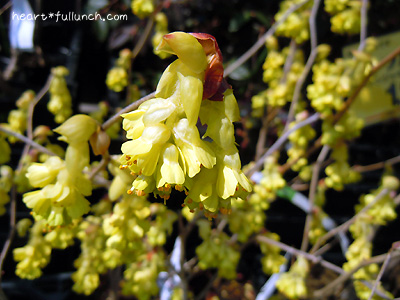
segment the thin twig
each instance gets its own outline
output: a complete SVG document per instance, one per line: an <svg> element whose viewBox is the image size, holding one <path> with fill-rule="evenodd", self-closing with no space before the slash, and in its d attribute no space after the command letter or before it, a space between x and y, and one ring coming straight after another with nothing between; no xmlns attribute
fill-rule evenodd
<svg viewBox="0 0 400 300"><path fill-rule="evenodd" d="M389 189L383 188L378 194L375 198L373 198L375 199L365 206L356 214L350 219L344 223L328 232L323 236L319 238L313 247L310 252L313 253L319 248L322 243L334 236L340 232L343 232L347 230L350 226L352 224L362 215L366 212L385 196L389 193Z"/></svg>
<svg viewBox="0 0 400 300"><path fill-rule="evenodd" d="M262 127L260 130L259 135L256 146L256 151L255 160L257 161L265 152L265 146L266 140L268 133L268 128L270 123L276 116L279 110L278 109L274 109L270 110L268 106L267 109L267 114L263 119L262 123Z"/></svg>
<svg viewBox="0 0 400 300"><path fill-rule="evenodd" d="M396 156L385 161L380 162L364 166L358 166L360 165L355 166L352 168L353 170L361 173L365 172L372 171L384 168L386 166L390 166L395 164L400 163L400 156Z"/></svg>
<svg viewBox="0 0 400 300"><path fill-rule="evenodd" d="M50 87L50 84L53 78L53 74L50 74L45 84L35 97L30 103L28 108L27 117L27 137L32 140L33 140L33 115L35 107L48 91Z"/></svg>
<svg viewBox="0 0 400 300"><path fill-rule="evenodd" d="M315 0L312 9L309 19L310 31L310 39L311 47L310 54L308 58L307 62L295 86L292 102L289 109L288 117L287 122L285 127L285 131L287 130L290 123L294 120L294 116L299 99L301 94L301 90L308 75L314 63L315 59L317 55L317 38L316 21L316 17L320 4L320 0Z"/></svg>
<svg viewBox="0 0 400 300"><path fill-rule="evenodd" d="M368 5L369 1L367 0L362 0L361 12L360 31L360 43L358 49L358 51L363 51L365 47L367 35L368 15L367 16L368 9Z"/></svg>
<svg viewBox="0 0 400 300"><path fill-rule="evenodd" d="M146 101L155 97L155 92L153 92L149 94L136 101L131 104L127 106L111 117L106 121L103 123L102 128L103 130L107 130L110 127L117 121L121 118L121 114L126 113L132 111L136 109L143 103Z"/></svg>
<svg viewBox="0 0 400 300"><path fill-rule="evenodd" d="M339 274L344 274L345 272L343 269L321 258L314 255L292 247L287 245L283 243L267 237L266 236L258 235L256 238L257 241L268 244L276 246L285 251L297 256L302 256L308 260L312 261L314 263L318 263L327 268Z"/></svg>
<svg viewBox="0 0 400 300"><path fill-rule="evenodd" d="M139 40L135 45L134 49L132 51L131 61L129 65L128 72L128 76L129 82L130 83L131 83L132 77L132 66L133 62L139 54L143 48L146 42L150 36L150 34L154 25L154 14L148 18L146 26L142 34L139 39ZM127 89L126 97L127 103L131 103L131 92L130 85L129 83Z"/></svg>
<svg viewBox="0 0 400 300"><path fill-rule="evenodd" d="M385 259L383 264L377 277L371 290L371 293L368 299L369 300L371 300L377 289L378 285L391 258L391 255L394 248L392 247L388 252Z"/></svg>
<svg viewBox="0 0 400 300"><path fill-rule="evenodd" d="M30 139L25 136L13 131L8 129L3 126L0 125L0 131L1 131L9 135L13 136L27 144L37 149L41 152L47 154L51 156L58 156L57 154L37 143Z"/></svg>
<svg viewBox="0 0 400 300"><path fill-rule="evenodd" d="M9 8L12 6L12 1L8 1L0 10L0 16Z"/></svg>
<svg viewBox="0 0 400 300"><path fill-rule="evenodd" d="M108 151L106 151L102 156L102 158L100 162L92 171L89 175L89 179L92 180L99 172L105 168L110 160L110 156Z"/></svg>
<svg viewBox="0 0 400 300"><path fill-rule="evenodd" d="M313 295L313 297L318 298L322 298L328 295L339 285L343 283L352 277L352 275L360 269L366 266L373 264L380 263L384 262L387 256L386 252L385 254L379 255L363 261L360 264L350 271L344 273L327 285L320 289L315 291ZM400 253L396 253L391 257L400 256Z"/></svg>
<svg viewBox="0 0 400 300"><path fill-rule="evenodd" d="M280 83L285 83L287 78L287 74L288 74L293 64L293 63L297 49L297 44L295 40L296 39L292 39L290 43L289 49L289 53L287 56L285 63L283 67L283 74L281 78Z"/></svg>
<svg viewBox="0 0 400 300"><path fill-rule="evenodd" d="M154 24L154 18L152 17L148 19L146 26L139 40L136 44L132 52L132 60L134 60L140 52L142 49L145 43L149 37Z"/></svg>
<svg viewBox="0 0 400 300"><path fill-rule="evenodd" d="M291 6L282 16L278 21L274 23L266 33L247 51L241 56L233 63L228 66L227 67L224 73L224 77L228 76L235 70L244 63L260 49L265 43L266 39L267 39L274 34L276 30L289 16L291 14L306 4L310 0L306 0L302 2Z"/></svg>
<svg viewBox="0 0 400 300"><path fill-rule="evenodd" d="M309 205L310 209L307 215L303 234L303 238L301 246L301 251L306 251L308 245L309 239L309 232L314 212L314 205L316 192L319 179L319 174L321 166L327 155L330 149L326 144L322 149L314 165L309 193Z"/></svg>
<svg viewBox="0 0 400 300"><path fill-rule="evenodd" d="M274 143L262 157L254 163L253 167L246 172L246 176L251 177L252 174L257 171L261 168L266 158L279 149L286 141L291 133L307 125L311 124L315 122L320 118L320 113L316 113L311 116L303 121L300 122L287 131Z"/></svg>

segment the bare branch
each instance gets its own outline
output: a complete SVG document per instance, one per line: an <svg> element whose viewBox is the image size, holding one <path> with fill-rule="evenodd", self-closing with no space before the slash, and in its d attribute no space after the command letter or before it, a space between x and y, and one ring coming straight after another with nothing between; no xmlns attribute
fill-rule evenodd
<svg viewBox="0 0 400 300"><path fill-rule="evenodd" d="M361 13L360 32L360 43L358 49L360 51L362 51L365 47L367 35L368 15L367 16L368 9L368 5L369 1L367 0L362 0Z"/></svg>
<svg viewBox="0 0 400 300"><path fill-rule="evenodd" d="M307 125L311 124L315 122L320 118L320 113L316 113L311 116L305 120L300 122L293 127L282 135L268 150L260 159L256 161L253 167L246 172L246 176L251 177L252 174L257 171L261 168L266 158L279 149L286 141L291 133Z"/></svg>
<svg viewBox="0 0 400 300"><path fill-rule="evenodd" d="M267 237L265 236L260 235L256 237L257 241L268 244L276 246L285 251L297 256L302 256L308 260L312 261L314 263L318 263L327 268L339 274L344 274L345 272L344 270L337 266L321 258L314 255L292 247L287 245L283 243Z"/></svg>
<svg viewBox="0 0 400 300"><path fill-rule="evenodd" d="M285 131L288 129L289 124L293 121L296 108L298 102L300 98L301 90L308 75L314 63L315 59L317 55L317 38L316 21L316 17L320 4L320 0L315 0L312 9L309 20L310 28L310 35L311 51L306 64L300 77L295 86L292 102L289 111Z"/></svg>
<svg viewBox="0 0 400 300"><path fill-rule="evenodd" d="M0 125L0 131L1 131L9 135L13 136L27 144L37 149L41 152L52 156L58 156L58 155L46 148L30 139L18 133L8 129L3 126Z"/></svg>
<svg viewBox="0 0 400 300"><path fill-rule="evenodd" d="M260 49L265 43L266 39L274 34L276 30L289 16L291 14L297 10L311 0L306 0L294 5L287 10L278 21L274 23L271 27L254 45L234 62L227 67L224 73L224 77L228 76L235 70L244 63Z"/></svg>
<svg viewBox="0 0 400 300"><path fill-rule="evenodd" d="M319 179L319 174L321 166L325 159L330 149L326 144L322 149L313 168L311 183L309 193L309 205L310 209L307 215L303 234L303 238L301 248L301 250L306 251L308 245L309 237L308 233L310 229L314 211L314 202L318 183Z"/></svg>

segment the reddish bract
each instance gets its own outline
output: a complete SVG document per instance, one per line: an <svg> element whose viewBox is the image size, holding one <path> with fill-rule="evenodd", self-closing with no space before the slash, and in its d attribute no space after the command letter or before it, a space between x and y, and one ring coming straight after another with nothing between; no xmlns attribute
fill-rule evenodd
<svg viewBox="0 0 400 300"><path fill-rule="evenodd" d="M218 46L216 39L212 35L204 33L189 33L197 39L204 49L208 62L208 66L205 72L205 77L203 91L203 99L207 99L215 101L222 101L225 90L230 87L226 82L223 77L224 70L222 62L222 55Z"/></svg>

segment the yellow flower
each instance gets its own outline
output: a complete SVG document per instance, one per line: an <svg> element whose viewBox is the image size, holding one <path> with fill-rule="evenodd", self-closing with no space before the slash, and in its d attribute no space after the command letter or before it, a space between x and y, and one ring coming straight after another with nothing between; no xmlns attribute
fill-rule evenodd
<svg viewBox="0 0 400 300"><path fill-rule="evenodd" d="M160 151L162 147L169 139L171 133L167 126L163 124L156 124L145 127L142 134L138 139L126 142L122 145L121 150L126 155L121 158L126 159L127 165L131 166L134 173L138 168L144 175L149 176L154 173L160 155Z"/></svg>
<svg viewBox="0 0 400 300"><path fill-rule="evenodd" d="M307 260L303 257L300 256L295 263L294 263L289 271L281 275L281 276L276 283L276 286L278 290L290 299L294 299L303 298L307 296L307 288L305 284L305 278L309 270L309 266Z"/></svg>
<svg viewBox="0 0 400 300"><path fill-rule="evenodd" d="M53 130L61 135L59 139L66 142L70 144L79 144L88 141L91 135L96 131L98 124L94 119L86 115L78 114L70 118L66 121L60 126Z"/></svg>
<svg viewBox="0 0 400 300"><path fill-rule="evenodd" d="M251 192L252 186L248 179L241 170L241 164L239 154L235 147L231 152L233 154L223 154L218 155L218 175L216 185L218 194L221 198L226 199L229 197L234 196L239 189L239 186L247 192Z"/></svg>
<svg viewBox="0 0 400 300"><path fill-rule="evenodd" d="M149 16L154 10L154 5L153 0L133 0L131 4L132 12L140 18L143 18Z"/></svg>
<svg viewBox="0 0 400 300"><path fill-rule="evenodd" d="M29 166L28 171L26 176L29 180L32 186L37 187L44 187L49 184L53 183L57 176L59 172L65 165L63 161L58 157L54 156L49 158L43 163L34 163Z"/></svg>
<svg viewBox="0 0 400 300"><path fill-rule="evenodd" d="M174 145L169 143L164 146L162 151L161 158L161 164L158 171L157 176L157 188L165 185L166 183L170 184L174 184L182 185L185 180L185 175L183 170L179 162L179 152L178 148Z"/></svg>
<svg viewBox="0 0 400 300"><path fill-rule="evenodd" d="M181 61L190 69L194 72L198 74L205 71L207 67L207 61L205 52L202 46L195 37L187 33L181 32L174 32L164 36L162 41L156 50L166 52L172 54L177 55L180 61Z"/></svg>

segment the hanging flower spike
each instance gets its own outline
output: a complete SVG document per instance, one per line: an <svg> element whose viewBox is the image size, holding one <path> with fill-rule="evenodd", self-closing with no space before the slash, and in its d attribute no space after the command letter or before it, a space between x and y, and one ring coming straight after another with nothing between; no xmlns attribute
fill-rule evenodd
<svg viewBox="0 0 400 300"><path fill-rule="evenodd" d="M243 198L251 191L251 184L241 170L241 163L235 143L233 122L240 120L239 109L231 88L223 79L222 56L214 37L207 34L175 32L164 36L157 50L175 55L179 58L169 65L162 75L156 89L156 98L143 103L137 110L123 115L123 127L127 132L128 141L121 146L123 154L120 160L122 169L129 168L133 177L132 186L128 191L129 195L135 192L139 197L151 192L165 200L169 199L172 189L185 192L187 196L184 203L190 210L203 209L206 216L210 218L217 216L218 212L229 213L232 199ZM200 116L201 124L207 125L207 132L202 139L196 125ZM206 141L204 137L211 137Z"/></svg>

